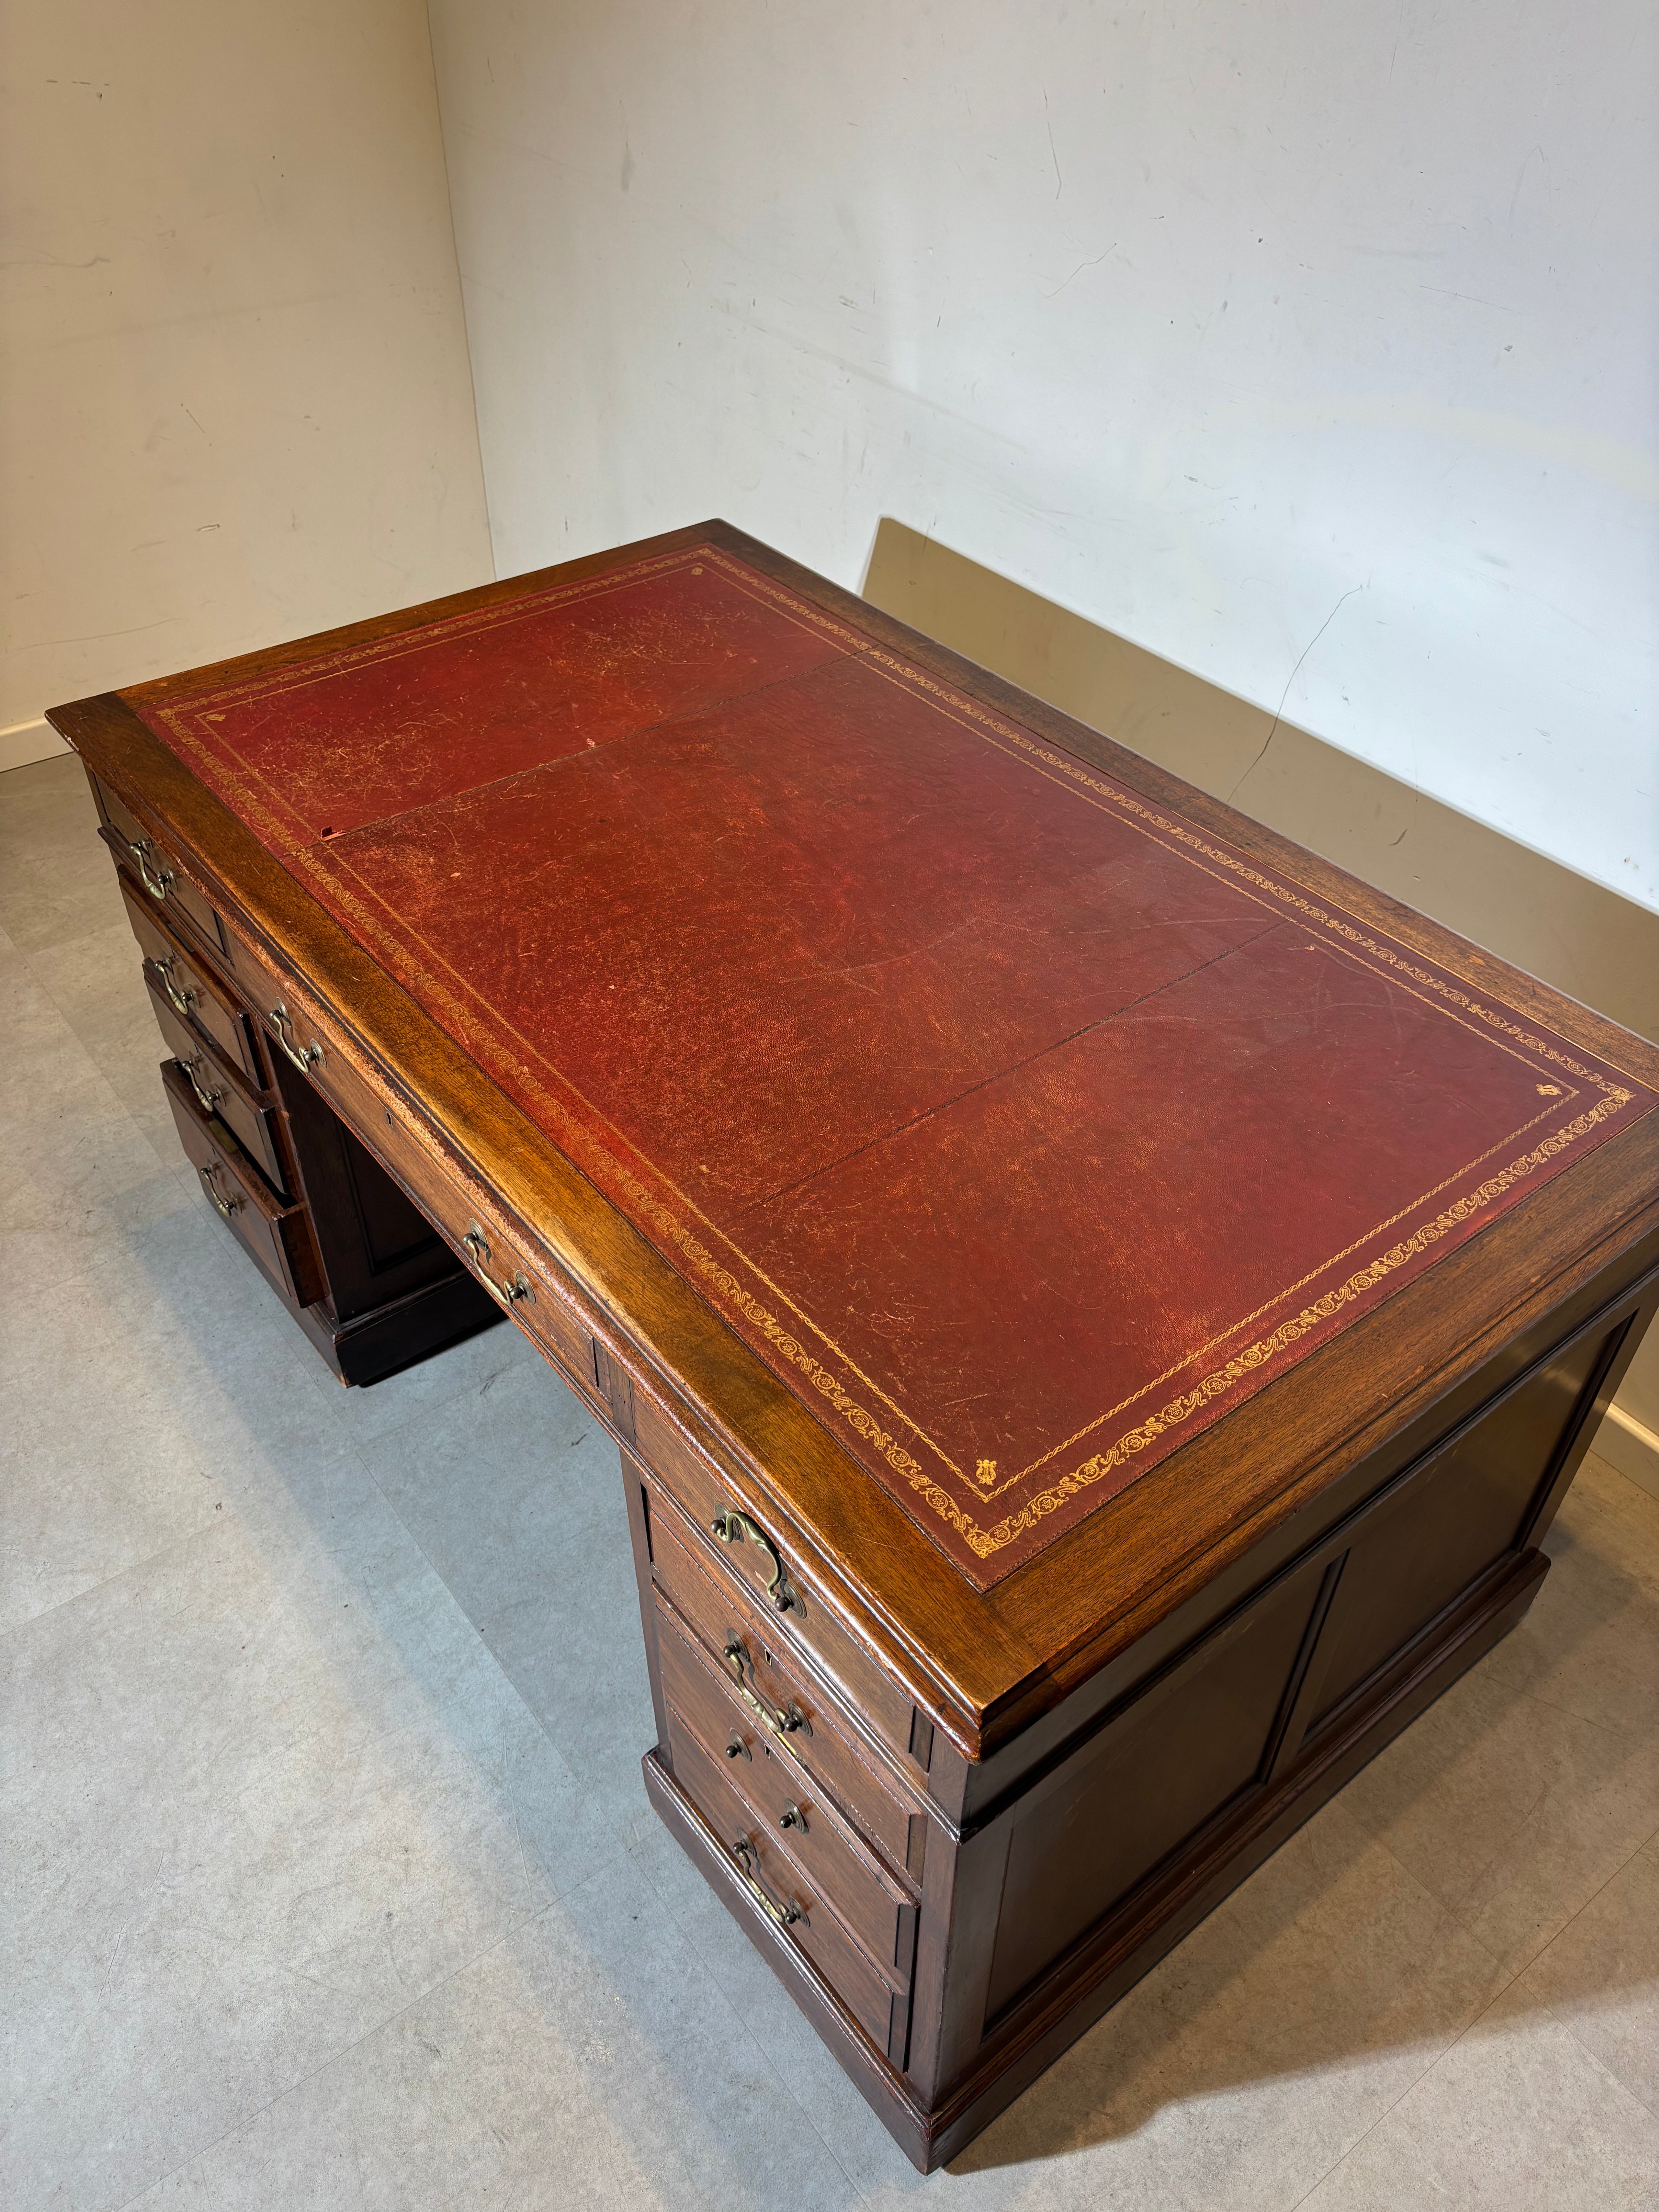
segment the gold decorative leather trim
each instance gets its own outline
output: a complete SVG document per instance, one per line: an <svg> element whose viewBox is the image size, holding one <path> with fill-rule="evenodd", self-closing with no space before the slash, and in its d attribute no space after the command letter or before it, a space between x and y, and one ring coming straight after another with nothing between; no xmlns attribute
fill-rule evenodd
<svg viewBox="0 0 1659 2212"><path fill-rule="evenodd" d="M150 706L186 757L234 781L239 809L289 865L311 877L349 912L359 933L396 952L399 940L341 879L339 860L325 867L283 818L293 811L221 734L210 745L185 718L210 723L241 699L284 691L426 647L454 628L470 635L674 570L712 566L741 590L830 638L898 688L925 693L941 711L1053 780L1062 778L1087 801L1185 849L1191 862L1299 916L1363 968L1376 961L1419 988L1511 1042L1505 1048L1543 1059L1601 1093L1599 1100L1411 1233L988 1528L927 1473L913 1452L739 1280L691 1228L522 1060L504 1053L516 1079L559 1131L559 1141L600 1183L618 1186L630 1209L682 1255L696 1278L749 1325L981 1560L992 1559L1064 1505L1279 1358L1286 1350L1631 1103L1635 1094L1368 933L1350 917L1330 912L1290 884L1271 876L908 662L714 546L702 545L336 653L277 675ZM1110 1418L1109 1412L1024 1468L1006 1475L981 1457L972 1478L982 1506ZM971 1480L804 1313L799 1318L962 1481ZM793 1303L658 1168L664 1187L769 1290ZM478 1013L430 970L420 980L461 1033L474 1026ZM1348 1246L1355 1250L1483 1164L1475 1160ZM1247 1316L1165 1370L1172 1377L1258 1316ZM1264 1313L1347 1255L1334 1254L1256 1310ZM489 1024L538 1060L539 1049L478 1000ZM582 1097L550 1061L548 1073ZM1537 1085L1541 1097L1559 1096L1554 1085ZM1144 1400L1163 1376L1133 1394ZM448 967L434 946L427 955Z"/></svg>

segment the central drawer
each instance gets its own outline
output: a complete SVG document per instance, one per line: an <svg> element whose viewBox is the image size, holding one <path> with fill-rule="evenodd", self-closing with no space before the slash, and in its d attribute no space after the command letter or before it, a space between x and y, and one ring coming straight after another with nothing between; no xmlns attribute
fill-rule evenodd
<svg viewBox="0 0 1659 2212"><path fill-rule="evenodd" d="M483 1286L591 1403L610 1412L598 1389L592 1340L556 1287L509 1235L488 1220L434 1147L418 1135L407 1110L394 1111L359 1067L342 1034L285 980L273 961L236 935L231 939L233 963L270 1040L280 1081L291 1066L312 1084L468 1266Z"/></svg>

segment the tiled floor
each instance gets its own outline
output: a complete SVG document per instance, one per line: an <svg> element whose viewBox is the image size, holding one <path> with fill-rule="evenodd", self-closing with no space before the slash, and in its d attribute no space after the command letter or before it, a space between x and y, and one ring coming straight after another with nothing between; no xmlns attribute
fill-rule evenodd
<svg viewBox="0 0 1659 2212"><path fill-rule="evenodd" d="M651 1735L615 1454L551 1373L505 1327L372 1392L346 1394L329 1378L198 1195L167 1124L134 953L72 760L0 777L0 1220L5 1233L0 1646L0 1984L4 1998L0 2197L8 2207L421 2208L892 2206L1227 2208L1653 2208L1659 2190L1659 1502L1592 1459L1550 1541L1556 1565L1528 1620L1271 1861L947 2172L924 2182L908 2167L646 1808L636 1763Z"/></svg>

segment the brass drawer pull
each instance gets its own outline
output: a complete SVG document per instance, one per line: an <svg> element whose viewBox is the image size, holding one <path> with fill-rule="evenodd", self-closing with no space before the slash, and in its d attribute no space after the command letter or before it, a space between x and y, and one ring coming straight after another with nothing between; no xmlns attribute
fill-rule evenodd
<svg viewBox="0 0 1659 2212"><path fill-rule="evenodd" d="M278 1001L270 1010L269 1018L276 1031L277 1042L292 1063L303 1073L309 1074L312 1069L322 1063L324 1057L323 1048L314 1042L301 1047L297 1042L291 1020L284 1001Z"/></svg>
<svg viewBox="0 0 1659 2212"><path fill-rule="evenodd" d="M466 1231L462 1241L475 1266L478 1280L506 1312L511 1314L519 1302L534 1302L534 1291L522 1272L510 1280L498 1280L487 1271L489 1246L481 1229L475 1224Z"/></svg>
<svg viewBox="0 0 1659 2212"><path fill-rule="evenodd" d="M792 1925L802 1917L799 1909L792 1901L780 1905L762 1885L757 1878L754 1847L748 1838L739 1836L732 1844L732 1850L740 1876L745 1887L775 1923L782 1926Z"/></svg>
<svg viewBox="0 0 1659 2212"><path fill-rule="evenodd" d="M798 1803L792 1802L787 1805L779 1817L779 1826L784 1830L793 1829L803 1834L808 1833L808 1824L804 1812Z"/></svg>
<svg viewBox="0 0 1659 2212"><path fill-rule="evenodd" d="M228 1199L221 1194L218 1181L221 1170L216 1162L199 1170L204 1185L216 1211L228 1223L244 1202L240 1195L234 1195Z"/></svg>
<svg viewBox="0 0 1659 2212"><path fill-rule="evenodd" d="M152 963L167 999L176 1012L187 1018L198 1000L198 993L192 987L185 986L181 988L174 981L174 956L169 955Z"/></svg>
<svg viewBox="0 0 1659 2212"><path fill-rule="evenodd" d="M137 841L128 841L128 849L137 864L145 889L159 902L164 902L174 880L173 871L158 864L154 842L147 836L141 836Z"/></svg>
<svg viewBox="0 0 1659 2212"><path fill-rule="evenodd" d="M750 1686L747 1651L741 1642L735 1640L726 1647L721 1656L741 1696L772 1735L780 1738L801 1729L811 1735L811 1723L793 1700L783 1709L773 1709Z"/></svg>
<svg viewBox="0 0 1659 2212"><path fill-rule="evenodd" d="M740 1735L733 1731L725 1748L725 1755L729 1759L742 1759L749 1761L752 1757L747 1745Z"/></svg>
<svg viewBox="0 0 1659 2212"><path fill-rule="evenodd" d="M204 1085L199 1072L203 1064L200 1054L192 1055L180 1063L189 1080L198 1103L206 1113L214 1114L222 1102L223 1094L221 1091Z"/></svg>
<svg viewBox="0 0 1659 2212"><path fill-rule="evenodd" d="M774 1544L750 1516L734 1509L726 1509L716 1514L711 1524L713 1532L722 1541L731 1546L748 1540L765 1555L771 1571L765 1587L765 1595L779 1612L798 1607L798 1601L786 1578L782 1560Z"/></svg>

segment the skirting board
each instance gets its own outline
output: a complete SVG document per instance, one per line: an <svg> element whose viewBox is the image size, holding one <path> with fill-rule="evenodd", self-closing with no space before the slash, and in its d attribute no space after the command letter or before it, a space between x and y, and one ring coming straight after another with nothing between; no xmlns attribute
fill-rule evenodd
<svg viewBox="0 0 1659 2212"><path fill-rule="evenodd" d="M1659 1498L1659 1437L1639 1423L1616 1402L1607 1413L1591 1447L1594 1453L1650 1494Z"/></svg>
<svg viewBox="0 0 1659 2212"><path fill-rule="evenodd" d="M42 717L0 729L0 773L58 755L70 748Z"/></svg>

